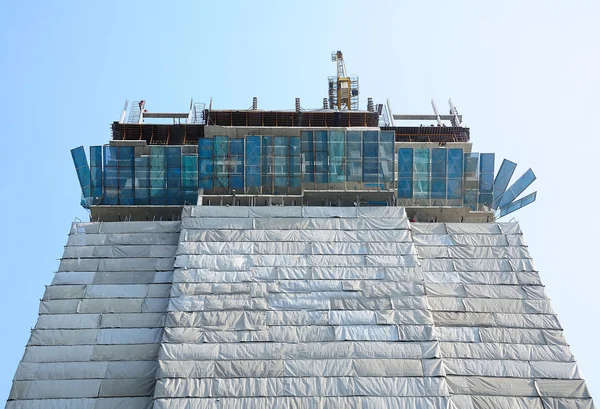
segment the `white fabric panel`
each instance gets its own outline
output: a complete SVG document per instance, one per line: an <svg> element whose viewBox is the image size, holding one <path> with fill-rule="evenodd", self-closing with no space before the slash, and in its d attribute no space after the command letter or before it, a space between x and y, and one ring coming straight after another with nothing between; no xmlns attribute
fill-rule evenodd
<svg viewBox="0 0 600 409"><path fill-rule="evenodd" d="M509 314L497 313L493 314L496 322L499 327L528 328L555 329L561 329L558 319L554 315L540 314Z"/></svg>
<svg viewBox="0 0 600 409"><path fill-rule="evenodd" d="M444 234L426 234L422 235L415 232L417 231L413 228L413 238L415 245L419 246L418 251L423 250L423 247L430 246L453 246L455 243L450 235ZM413 223L412 226L415 226Z"/></svg>
<svg viewBox="0 0 600 409"><path fill-rule="evenodd" d="M364 340L387 341L395 341L400 339L399 336L397 327L390 325L386 326L382 325L350 325L346 324L346 325L335 327L335 339L342 341L360 341Z"/></svg>
<svg viewBox="0 0 600 409"><path fill-rule="evenodd" d="M302 217L307 218L330 218L334 217L341 218L357 218L357 207L325 207L307 206L303 206L302 209Z"/></svg>
<svg viewBox="0 0 600 409"><path fill-rule="evenodd" d="M472 396L468 395L461 395L453 394L451 397L451 404L450 408L453 409L475 409L475 406L473 404L472 400Z"/></svg>
<svg viewBox="0 0 600 409"><path fill-rule="evenodd" d="M250 210L254 210L259 211L263 209L267 209L270 211L275 211L278 209L290 209L292 208L280 207L275 207L261 208L257 207L235 206L186 206L182 215L184 219L188 217L195 218L203 217L210 218L245 218L249 217Z"/></svg>
<svg viewBox="0 0 600 409"><path fill-rule="evenodd" d="M461 272L457 274L460 276L460 282L467 284L489 284L493 285L522 284L517 278L516 274L512 272Z"/></svg>
<svg viewBox="0 0 600 409"><path fill-rule="evenodd" d="M481 395L488 396L515 396L534 397L538 395L533 379L506 378L492 377L458 376L448 376L447 378L448 385L451 393L456 394Z"/></svg>
<svg viewBox="0 0 600 409"><path fill-rule="evenodd" d="M499 246L508 246L509 244L506 238L511 236L497 235L473 234L468 234L464 235L460 234L452 234L451 237L455 244L463 246L483 246L487 247L492 246L494 247Z"/></svg>
<svg viewBox="0 0 600 409"><path fill-rule="evenodd" d="M400 340L405 341L419 341L436 340L436 332L434 326L418 325L411 325L409 326L398 326L398 336Z"/></svg>
<svg viewBox="0 0 600 409"><path fill-rule="evenodd" d="M249 207L249 217L303 217L302 207L298 206L256 206L252 207Z"/></svg>
<svg viewBox="0 0 600 409"><path fill-rule="evenodd" d="M507 235L506 238L507 241L509 246L516 246L514 247L526 246L526 245L522 236L518 235Z"/></svg>
<svg viewBox="0 0 600 409"><path fill-rule="evenodd" d="M436 235L443 235L447 234L446 225L442 223L410 223L411 231L412 229L413 234Z"/></svg>
<svg viewBox="0 0 600 409"><path fill-rule="evenodd" d="M312 243L310 247L306 248L304 254L346 254L350 255L355 254L357 255L362 254L372 254L367 251L367 246L362 243L330 243L318 242L316 243ZM273 254L283 254L281 253L270 253ZM301 253L291 253L294 254L303 254Z"/></svg>
<svg viewBox="0 0 600 409"><path fill-rule="evenodd" d="M496 322L492 313L453 312L449 311L434 311L432 314L433 320L437 326L443 326L495 326Z"/></svg>
<svg viewBox="0 0 600 409"><path fill-rule="evenodd" d="M503 234L510 235L518 235L522 234L522 232L520 226L518 222L501 222L497 224Z"/></svg>
<svg viewBox="0 0 600 409"><path fill-rule="evenodd" d="M462 298L438 297L428 296L427 299L429 308L433 311L449 311L458 312L465 311L465 306Z"/></svg>
<svg viewBox="0 0 600 409"><path fill-rule="evenodd" d="M101 380L99 379L78 379L76 380L44 380L22 381L14 381L9 399L42 399L63 398L94 397L98 396ZM25 387L23 389L19 388L21 384Z"/></svg>
<svg viewBox="0 0 600 409"><path fill-rule="evenodd" d="M357 217L374 218L406 218L405 208L402 207L392 206L383 206L381 207L358 207L357 212Z"/></svg>
<svg viewBox="0 0 600 409"><path fill-rule="evenodd" d="M93 355L94 346L90 345L83 345L79 346L26 346L25 353L22 362L64 362L69 361L74 362L85 361L89 361Z"/></svg>
<svg viewBox="0 0 600 409"><path fill-rule="evenodd" d="M102 329L98 331L97 338L97 342L100 344L147 344L160 342L163 330L162 328L114 328L110 329Z"/></svg>
<svg viewBox="0 0 600 409"><path fill-rule="evenodd" d="M447 223L446 227L449 234L467 234L471 235L478 234L502 234L499 226L495 223Z"/></svg>
<svg viewBox="0 0 600 409"><path fill-rule="evenodd" d="M48 346L55 345L77 345L96 344L96 337L99 331L98 329L85 329L69 330L65 329L57 330L48 330L34 329L29 340L28 345Z"/></svg>
<svg viewBox="0 0 600 409"><path fill-rule="evenodd" d="M365 231L355 232L357 236L356 240L366 242L412 242L410 230L367 230ZM353 233L351 232L344 232L347 233Z"/></svg>
<svg viewBox="0 0 600 409"><path fill-rule="evenodd" d="M68 299L66 300L55 300L41 301L39 308L39 314L74 314L78 312L86 312L84 311L78 311L78 307L80 303L80 299Z"/></svg>
<svg viewBox="0 0 600 409"><path fill-rule="evenodd" d="M416 255L397 256L375 255L367 255L365 257L366 265L371 266L387 266L392 267L397 266L406 267L417 266L417 259Z"/></svg>
<svg viewBox="0 0 600 409"><path fill-rule="evenodd" d="M94 346L93 353L91 359L95 361L147 361L157 359L159 344L139 344L137 345L100 345Z"/></svg>
<svg viewBox="0 0 600 409"><path fill-rule="evenodd" d="M359 230L406 230L410 229L408 219L387 219L367 218L362 219L358 219L357 228Z"/></svg>
<svg viewBox="0 0 600 409"><path fill-rule="evenodd" d="M443 246L420 246L418 249L418 254L420 258L433 259L438 258L445 259L450 258L449 247ZM426 237L428 236L423 236Z"/></svg>
<svg viewBox="0 0 600 409"><path fill-rule="evenodd" d="M89 398L57 399L24 400L14 401L8 401L6 405L6 409L127 409L131 408L140 409L150 409L153 404L152 398L141 397L125 398L103 398L99 399Z"/></svg>
<svg viewBox="0 0 600 409"><path fill-rule="evenodd" d="M57 272L54 276L52 282L52 286L56 286L68 284L90 284L93 282L95 273L93 272Z"/></svg>
<svg viewBox="0 0 600 409"><path fill-rule="evenodd" d="M520 344L546 344L546 340L542 331L537 329L526 329L504 328L481 328L479 331L482 342L494 342Z"/></svg>
<svg viewBox="0 0 600 409"><path fill-rule="evenodd" d="M471 327L437 327L438 339L441 341L468 342L481 342L480 333L480 329Z"/></svg>
<svg viewBox="0 0 600 409"><path fill-rule="evenodd" d="M572 361L573 359L568 346L560 345L531 345L517 344L495 343L464 343L440 342L440 346L444 356L449 358L480 359L502 359L528 361Z"/></svg>
<svg viewBox="0 0 600 409"><path fill-rule="evenodd" d="M181 242L177 250L177 255L200 255L204 254L211 255L221 255L244 254L252 254L254 250L254 243L248 242L220 242Z"/></svg>
<svg viewBox="0 0 600 409"><path fill-rule="evenodd" d="M87 298L141 298L146 297L148 290L148 285L89 285L86 287L85 296Z"/></svg>
<svg viewBox="0 0 600 409"><path fill-rule="evenodd" d="M311 247L309 243L295 242L257 242L253 243L248 243L251 245L249 254L270 255L300 254L328 254L313 250L311 252ZM355 243L331 243L331 245L338 244L345 246L351 245ZM313 243L313 249L316 249L322 243Z"/></svg>
<svg viewBox="0 0 600 409"><path fill-rule="evenodd" d="M89 223L88 226L97 226L97 233L115 234L114 233L120 234L127 233L170 233L179 232L181 226L181 222L166 221L162 222L111 222ZM86 233L88 232L86 226Z"/></svg>
<svg viewBox="0 0 600 409"><path fill-rule="evenodd" d="M537 271L532 259L510 259L510 264L513 270L513 271L520 272L524 272Z"/></svg>
<svg viewBox="0 0 600 409"><path fill-rule="evenodd" d="M38 329L76 329L97 328L100 326L101 316L100 314L56 314L52 315L40 315L37 322L36 327Z"/></svg>
<svg viewBox="0 0 600 409"><path fill-rule="evenodd" d="M591 398L587 399L577 399L555 398L543 397L542 400L545 409L594 409L594 405Z"/></svg>
<svg viewBox="0 0 600 409"><path fill-rule="evenodd" d="M147 284L155 281L157 274L156 272L148 271L138 271L116 272L110 271L112 272L99 272L94 275L93 284Z"/></svg>
<svg viewBox="0 0 600 409"><path fill-rule="evenodd" d="M534 272L520 272L515 275L519 283L524 285L533 286L540 286L542 285L538 272L532 271Z"/></svg>
<svg viewBox="0 0 600 409"><path fill-rule="evenodd" d="M143 378L154 379L158 366L158 361L153 360L151 361L143 361L121 362L108 362L108 366L106 372L107 378L123 379L132 378Z"/></svg>
<svg viewBox="0 0 600 409"><path fill-rule="evenodd" d="M461 280L457 272L424 272L423 275L426 283L461 283Z"/></svg>
<svg viewBox="0 0 600 409"><path fill-rule="evenodd" d="M58 299L83 298L86 286L84 285L52 285L46 287L46 290L42 299L45 300Z"/></svg>
<svg viewBox="0 0 600 409"><path fill-rule="evenodd" d="M421 265L424 272L449 272L456 271L453 261L448 259L424 259L420 261Z"/></svg>
<svg viewBox="0 0 600 409"><path fill-rule="evenodd" d="M546 397L567 398L590 398L589 392L584 380L565 380L543 379L539 379L535 381L536 386L539 391L540 396Z"/></svg>
<svg viewBox="0 0 600 409"><path fill-rule="evenodd" d="M484 376L499 377L522 378L532 378L532 371L529 362L523 361L493 360L469 359L459 359L445 358L444 363L446 371L449 375L469 376Z"/></svg>
<svg viewBox="0 0 600 409"><path fill-rule="evenodd" d="M17 370L14 380L50 380L54 379L58 380L95 378L103 378L106 374L108 362L63 362L41 363L31 363L21 362Z"/></svg>
<svg viewBox="0 0 600 409"><path fill-rule="evenodd" d="M253 229L253 219L249 218L226 218L209 217L205 218L183 218L181 228L185 229Z"/></svg>
<svg viewBox="0 0 600 409"><path fill-rule="evenodd" d="M463 302L467 311L474 312L515 313L531 313L552 314L548 301L544 300L516 300L498 299L464 298Z"/></svg>
<svg viewBox="0 0 600 409"><path fill-rule="evenodd" d="M499 408L522 409L544 409L542 402L538 397L515 397L493 396L473 396L472 398L474 407L478 409L495 409Z"/></svg>
<svg viewBox="0 0 600 409"><path fill-rule="evenodd" d="M252 265L252 261L251 256L243 255L180 255L176 257L175 266L177 268L202 268L220 270L248 270Z"/></svg>
<svg viewBox="0 0 600 409"><path fill-rule="evenodd" d="M454 259L453 261L456 271L513 271L511 268L511 263L509 263L509 260L501 259Z"/></svg>
<svg viewBox="0 0 600 409"><path fill-rule="evenodd" d="M99 395L101 397L132 396L145 396L152 395L154 390L155 380L151 378L131 378L129 379L103 379L101 385Z"/></svg>
<svg viewBox="0 0 600 409"><path fill-rule="evenodd" d="M523 299L528 298L526 293L521 286L517 286L505 285L501 286L493 285L480 285L466 284L464 287L466 294L466 296L474 298L490 298L513 299Z"/></svg>
<svg viewBox="0 0 600 409"><path fill-rule="evenodd" d="M77 309L77 312L84 313L131 313L142 312L142 305L145 299L140 298L136 299L82 299Z"/></svg>
<svg viewBox="0 0 600 409"><path fill-rule="evenodd" d="M581 377L576 362L548 362L540 361L531 363L533 377L538 378L570 379L580 379Z"/></svg>
<svg viewBox="0 0 600 409"><path fill-rule="evenodd" d="M461 284L455 284L451 283L447 284L425 284L426 292L428 296L441 297L466 297L465 286Z"/></svg>

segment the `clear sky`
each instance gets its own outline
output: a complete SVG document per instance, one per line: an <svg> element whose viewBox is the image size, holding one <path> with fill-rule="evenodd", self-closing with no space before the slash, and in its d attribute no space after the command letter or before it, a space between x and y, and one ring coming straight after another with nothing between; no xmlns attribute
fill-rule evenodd
<svg viewBox="0 0 600 409"><path fill-rule="evenodd" d="M327 76L336 74L329 52L343 50L349 73L360 76L362 108L369 96L382 103L389 97L395 113L430 113L430 97L444 110L450 96L469 125L475 152L496 152L497 168L503 157L517 162L521 173L531 166L539 178L533 185L539 193L537 202L513 215L519 220L544 283L593 396L600 394L600 360L597 350L600 328L598 323L600 283L597 257L600 227L598 213L591 208L597 203L598 141L600 1L441 1L419 2L389 1L221 1L211 2L97 1L4 1L0 2L0 103L1 137L0 184L2 221L0 283L3 290L0 305L3 314L0 365L0 402L7 398L13 376L37 317L38 302L57 268L72 220L89 217L79 205L80 191L69 151L72 147L105 144L110 138L109 123L118 119L124 100L146 99L150 111L186 111L191 97L197 102L213 100L213 108L249 108L255 95L262 109L294 109L294 97L300 97L303 108L320 107L327 92Z"/></svg>

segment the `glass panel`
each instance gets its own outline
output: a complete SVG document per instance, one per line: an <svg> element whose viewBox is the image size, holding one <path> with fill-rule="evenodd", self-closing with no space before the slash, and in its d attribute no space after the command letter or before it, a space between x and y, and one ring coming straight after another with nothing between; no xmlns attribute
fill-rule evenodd
<svg viewBox="0 0 600 409"><path fill-rule="evenodd" d="M355 161L347 161L346 166L347 164L347 180L349 181L360 182L362 181L362 160L357 160Z"/></svg>
<svg viewBox="0 0 600 409"><path fill-rule="evenodd" d="M498 202L498 207L503 207L509 204L525 190L529 185L535 181L536 177L532 170L530 168L501 196Z"/></svg>
<svg viewBox="0 0 600 409"><path fill-rule="evenodd" d="M413 194L415 199L429 199L430 185L429 179L415 179L413 182Z"/></svg>
<svg viewBox="0 0 600 409"><path fill-rule="evenodd" d="M464 168L465 177L472 177L477 176L479 157L479 153L465 153Z"/></svg>
<svg viewBox="0 0 600 409"><path fill-rule="evenodd" d="M481 193L492 193L493 191L493 174L481 174L479 180L479 189Z"/></svg>
<svg viewBox="0 0 600 409"><path fill-rule="evenodd" d="M432 177L437 178L442 178L446 177L447 163L447 149L441 148L433 148L432 151L432 167L431 169L432 173Z"/></svg>
<svg viewBox="0 0 600 409"><path fill-rule="evenodd" d="M481 153L480 156L480 172L483 174L493 174L494 172L494 168L495 154L493 153Z"/></svg>
<svg viewBox="0 0 600 409"><path fill-rule="evenodd" d="M432 179L431 182L431 198L434 199L445 199L446 197L446 179L441 179L437 178L439 179Z"/></svg>
<svg viewBox="0 0 600 409"><path fill-rule="evenodd" d="M504 193L509 184L512 177L516 168L517 164L508 160L504 159L496 176L494 182L493 188L494 200L493 207L497 209L497 204L499 199Z"/></svg>
<svg viewBox="0 0 600 409"><path fill-rule="evenodd" d="M463 179L463 149L459 148L449 148L448 151L448 178Z"/></svg>
<svg viewBox="0 0 600 409"><path fill-rule="evenodd" d="M378 182L379 167L379 162L375 159L365 159L363 163L363 182Z"/></svg>
<svg viewBox="0 0 600 409"><path fill-rule="evenodd" d="M208 159L213 157L214 146L214 142L213 139L205 138L203 138L198 140L198 157L202 159Z"/></svg>
<svg viewBox="0 0 600 409"><path fill-rule="evenodd" d="M447 198L450 199L460 199L463 197L462 188L462 179L449 179L447 185Z"/></svg>
<svg viewBox="0 0 600 409"><path fill-rule="evenodd" d="M413 148L399 148L398 151L398 178L412 178L413 172Z"/></svg>
<svg viewBox="0 0 600 409"><path fill-rule="evenodd" d="M409 199L413 197L413 183L412 179L399 179L398 182L398 198L407 198Z"/></svg>
<svg viewBox="0 0 600 409"><path fill-rule="evenodd" d="M429 176L430 172L430 149L414 149L414 164L413 168L416 178L418 174L421 177Z"/></svg>
<svg viewBox="0 0 600 409"><path fill-rule="evenodd" d="M90 170L84 148L81 146L71 150L72 157L76 170L79 182L82 192L84 198L89 198L91 194L90 181Z"/></svg>
<svg viewBox="0 0 600 409"><path fill-rule="evenodd" d="M507 206L500 209L500 213L499 217L502 217L517 210L529 204L534 202L536 199L537 192L532 192L534 193L529 194L518 200L511 203Z"/></svg>

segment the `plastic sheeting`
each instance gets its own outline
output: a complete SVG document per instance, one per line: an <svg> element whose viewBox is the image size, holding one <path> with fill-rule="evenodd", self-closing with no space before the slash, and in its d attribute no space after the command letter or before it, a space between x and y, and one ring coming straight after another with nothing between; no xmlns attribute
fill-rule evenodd
<svg viewBox="0 0 600 409"><path fill-rule="evenodd" d="M572 355L564 339L561 327L550 305L523 239L517 223L460 224L411 224L415 244L424 277L429 306L433 311L432 316L439 338L449 387L455 406L476 409L504 407L541 409L591 407L591 401Z"/></svg>
<svg viewBox="0 0 600 409"><path fill-rule="evenodd" d="M40 315L18 369L7 408L177 408L316 407L339 408L449 408L480 409L501 407L546 409L594 407L516 223L457 224L408 223L403 208L185 207L182 222L74 223L61 264L40 304Z"/></svg>

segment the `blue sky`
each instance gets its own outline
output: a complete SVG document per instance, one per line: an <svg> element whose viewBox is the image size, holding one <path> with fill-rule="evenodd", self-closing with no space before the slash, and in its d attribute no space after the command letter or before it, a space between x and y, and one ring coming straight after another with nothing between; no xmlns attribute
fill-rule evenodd
<svg viewBox="0 0 600 409"><path fill-rule="evenodd" d="M178 2L177 6L147 0L142 2L6 1L0 3L0 113L3 157L0 163L0 212L4 217L0 250L3 262L0 272L4 334L0 350L0 401L7 398L10 384L36 318L39 301L57 266L72 220L88 218L79 204L79 188L69 152L72 147L105 144L110 138L109 124L118 118L125 99L146 99L149 111L185 111L192 96L196 102L213 100L214 108L248 108L256 95L261 109L293 109L295 96L301 98L303 108L319 107L327 91L326 76L336 74L329 52L343 50L349 73L359 75L363 108L369 95L379 103L390 97L395 113L430 113L429 98L435 98L440 109L451 96L471 130L475 151L496 153L498 167L501 157L518 162L521 173L531 166L537 175L538 202L516 213L532 254L592 394L600 393L600 360L596 351L600 332L596 317L599 282L596 257L600 222L592 207L597 203L599 71L600 3L596 1L468 1L406 2L381 0L374 3L351 1L269 1Z"/></svg>

